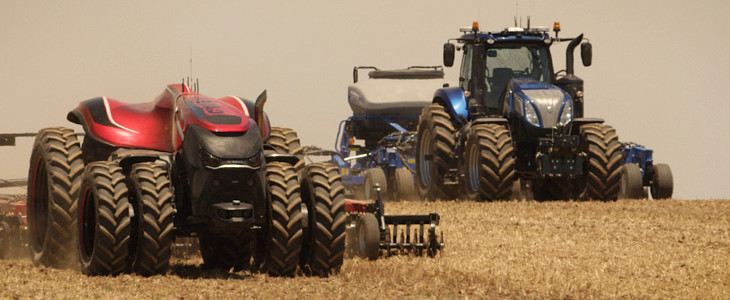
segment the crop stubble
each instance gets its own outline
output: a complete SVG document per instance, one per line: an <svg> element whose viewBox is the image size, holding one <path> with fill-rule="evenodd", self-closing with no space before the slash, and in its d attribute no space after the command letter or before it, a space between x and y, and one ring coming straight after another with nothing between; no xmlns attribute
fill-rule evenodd
<svg viewBox="0 0 730 300"><path fill-rule="evenodd" d="M445 252L435 258L404 256L396 256L371 262L357 259L346 260L341 273L327 278L308 277L280 278L246 272L229 273L202 270L200 258L175 259L170 272L164 276L144 277L126 274L115 277L86 277L77 271L33 267L28 259L0 260L0 298L170 298L203 299L239 296L246 298L373 298L377 297L438 298L730 298L730 200L667 201L621 200L613 203L589 202L504 202L482 203L454 201L419 202L388 202L385 213L411 214L435 211L442 215L441 229L446 240Z"/></svg>

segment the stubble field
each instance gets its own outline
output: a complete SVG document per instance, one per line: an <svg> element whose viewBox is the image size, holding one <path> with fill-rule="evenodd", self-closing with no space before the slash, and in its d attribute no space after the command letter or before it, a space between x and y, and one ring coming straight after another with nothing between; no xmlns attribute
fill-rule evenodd
<svg viewBox="0 0 730 300"><path fill-rule="evenodd" d="M459 298L479 299L484 298L681 298L730 299L730 200L666 201L621 200L612 203L590 202L539 202L529 201L482 203L453 201L421 202L388 202L385 213L402 214L437 212L442 216L440 230L444 232L446 249L436 258L397 256L371 261L347 258L340 273L326 278L309 277L279 278L244 271L233 273L201 270L202 259L196 257L174 259L172 268L166 275L149 277L126 275L114 277L86 277L77 271L34 267L27 257L0 261L0 298L36 298L40 299L93 298L201 299L234 298L282 299L305 298L327 299L340 298Z"/></svg>

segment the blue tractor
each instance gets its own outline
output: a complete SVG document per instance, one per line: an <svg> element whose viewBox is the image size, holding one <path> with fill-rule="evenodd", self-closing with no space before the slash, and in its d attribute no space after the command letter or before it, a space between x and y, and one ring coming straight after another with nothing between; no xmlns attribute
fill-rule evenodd
<svg viewBox="0 0 730 300"><path fill-rule="evenodd" d="M673 176L669 165L662 163L654 164L653 155L653 150L645 148L645 146L634 143L623 143L621 152L624 164L622 168L622 177L620 193L620 198L631 199L649 198L649 190L653 199L667 199L672 197L673 189Z"/></svg>
<svg viewBox="0 0 730 300"><path fill-rule="evenodd" d="M353 69L353 84L348 87L348 102L354 114L340 123L335 144L336 151L331 156L340 169L343 181L349 194L358 199L377 199L373 187L379 185L385 199L414 199L418 197L414 183L415 157L415 131L422 108L429 104L432 91L443 85L444 70L439 66L415 66L397 70L383 70L370 66L360 66ZM363 69L369 69L367 80L358 81L358 72Z"/></svg>
<svg viewBox="0 0 730 300"><path fill-rule="evenodd" d="M422 195L429 199L458 197L480 201L487 201L512 198L516 181L537 200L564 199L593 199L605 201L615 200L619 194L622 162L621 145L615 130L601 119L583 117L583 80L574 75L573 51L583 40L582 34L574 38L559 38L560 25L556 22L553 28L555 35L550 37L548 27L530 27L529 18L527 27L512 27L496 31L480 31L478 23L459 30L464 34L444 44L444 66L453 66L455 51L460 50L463 54L458 86L438 89L433 96L432 104L423 108L418 125L416 156L416 181ZM558 42L567 42L566 70L554 72L550 47ZM585 67L591 65L592 45L586 41L581 46L581 57Z"/></svg>

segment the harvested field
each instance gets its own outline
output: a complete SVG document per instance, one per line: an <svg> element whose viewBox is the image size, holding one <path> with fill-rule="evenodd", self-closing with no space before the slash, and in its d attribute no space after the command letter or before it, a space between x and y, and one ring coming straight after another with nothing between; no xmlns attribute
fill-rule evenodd
<svg viewBox="0 0 730 300"><path fill-rule="evenodd" d="M387 213L420 213L435 211L441 213L446 246L445 252L433 259L422 257L393 257L374 261L346 260L341 274L325 278L277 278L245 272L232 273L205 271L200 269L200 258L177 259L168 275L145 278L134 275L111 277L86 277L75 271L33 267L28 259L0 260L0 298L230 298L237 295L246 298L397 298L650 298L730 298L730 200L665 201L620 201L612 203L588 202L507 202L485 203L463 202L399 202L386 204Z"/></svg>

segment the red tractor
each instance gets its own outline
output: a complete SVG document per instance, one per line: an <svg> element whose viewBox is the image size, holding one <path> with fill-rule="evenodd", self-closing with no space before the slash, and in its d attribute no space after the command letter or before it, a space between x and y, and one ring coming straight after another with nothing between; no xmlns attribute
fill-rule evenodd
<svg viewBox="0 0 730 300"><path fill-rule="evenodd" d="M299 157L269 143L271 131L282 132L283 128L271 128L263 108L266 98L265 90L255 102L232 96L211 98L184 84L170 84L151 102L130 104L104 97L84 101L67 115L67 120L82 126L85 134L81 143L73 130L61 127L41 129L36 137L31 158L28 185L28 220L30 236L29 247L34 264L61 267L75 264L77 252L83 273L93 275L112 275L129 272L145 275L161 274L168 270L174 237L198 237L204 266L229 270L247 268L279 276L291 276L299 272L323 276L339 270L343 258L346 214L341 180L334 165L320 163L302 166Z"/></svg>

